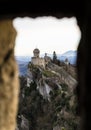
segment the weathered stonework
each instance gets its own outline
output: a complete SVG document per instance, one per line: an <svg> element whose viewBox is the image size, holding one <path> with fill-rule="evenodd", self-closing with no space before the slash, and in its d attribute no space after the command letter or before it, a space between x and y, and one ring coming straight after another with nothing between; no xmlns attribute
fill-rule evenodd
<svg viewBox="0 0 91 130"><path fill-rule="evenodd" d="M14 30L12 23L12 20L2 20L4 21L0 21L0 130L15 130L16 122L17 107L18 103L19 84L18 78L17 67L14 56L14 45L16 34L15 28Z"/></svg>
<svg viewBox="0 0 91 130"><path fill-rule="evenodd" d="M32 57L31 59L31 63L35 65L41 66L41 67L45 68L45 62L44 58L39 58L41 57L37 58L39 57Z"/></svg>
<svg viewBox="0 0 91 130"><path fill-rule="evenodd" d="M34 52L34 57L31 58L31 63L35 65L41 66L41 67L45 68L45 59L40 57L39 56L40 52L39 49L34 49L33 54Z"/></svg>

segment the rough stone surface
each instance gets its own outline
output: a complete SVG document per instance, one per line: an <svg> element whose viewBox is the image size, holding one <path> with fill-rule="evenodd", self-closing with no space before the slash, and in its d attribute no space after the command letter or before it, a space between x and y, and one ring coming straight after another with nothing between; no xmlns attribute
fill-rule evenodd
<svg viewBox="0 0 91 130"><path fill-rule="evenodd" d="M53 65L50 66L51 69L55 71L61 76L60 81L68 85L69 87L70 92L73 92L77 85L77 80L74 78L63 69L64 68L58 67L58 66L53 64Z"/></svg>
<svg viewBox="0 0 91 130"><path fill-rule="evenodd" d="M54 16L58 17L58 18L66 16L69 17L77 15L80 15L82 18L84 15L84 11L83 11L85 3L84 1L88 1L86 0L68 0L70 1L64 0L38 0L40 1L32 0L31 1L29 0L24 1L20 0L0 0L0 16L1 20L3 18L13 18L18 16L22 17L27 16L33 17L42 16L52 16L50 15ZM4 9L5 7L5 11ZM9 6L6 6L7 5Z"/></svg>
<svg viewBox="0 0 91 130"><path fill-rule="evenodd" d="M79 113L81 117L82 121L81 125L81 129L84 130L91 129L91 78L90 80L91 74L91 22L90 24L91 18L91 9L90 5L87 4L86 8L87 10L84 16L84 18L82 22L78 18L78 23L80 27L82 33L82 37L80 43L78 47L77 62L78 79L79 83L78 81L77 91L78 97L79 109Z"/></svg>
<svg viewBox="0 0 91 130"><path fill-rule="evenodd" d="M16 32L12 25L12 21L11 20L8 20L4 21L0 21L0 130L15 130L16 120L17 109L18 99L18 90L19 84L18 79L17 66L14 57L14 43L16 35Z"/></svg>
<svg viewBox="0 0 91 130"><path fill-rule="evenodd" d="M22 118L21 125L21 129L24 130L29 130L29 122L22 114L21 116L21 120Z"/></svg>

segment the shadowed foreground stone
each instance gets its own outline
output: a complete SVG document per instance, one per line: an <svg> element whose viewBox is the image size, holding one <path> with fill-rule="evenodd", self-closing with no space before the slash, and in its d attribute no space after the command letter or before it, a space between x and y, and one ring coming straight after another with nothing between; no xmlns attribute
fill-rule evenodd
<svg viewBox="0 0 91 130"><path fill-rule="evenodd" d="M16 122L17 107L18 103L18 92L19 84L18 79L17 66L14 57L14 45L16 34L15 28L14 30L12 23L12 20L6 20L4 21L0 21L0 130L15 130Z"/></svg>

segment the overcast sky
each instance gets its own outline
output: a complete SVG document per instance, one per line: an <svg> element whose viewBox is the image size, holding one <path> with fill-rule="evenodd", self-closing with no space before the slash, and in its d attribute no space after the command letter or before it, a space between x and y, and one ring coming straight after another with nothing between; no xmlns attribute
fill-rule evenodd
<svg viewBox="0 0 91 130"><path fill-rule="evenodd" d="M14 27L16 28L17 32L15 51L15 55L20 56L26 56L33 55L33 51L35 48L39 48L41 54L46 53L44 52L51 54L54 52L52 51L56 51L57 54L61 54L67 51L72 50L76 50L80 39L81 35L79 28L77 25L77 22L75 18L74 17L70 18L57 19L53 17L39 17L34 19L26 17L27 18L16 18L13 22Z"/></svg>

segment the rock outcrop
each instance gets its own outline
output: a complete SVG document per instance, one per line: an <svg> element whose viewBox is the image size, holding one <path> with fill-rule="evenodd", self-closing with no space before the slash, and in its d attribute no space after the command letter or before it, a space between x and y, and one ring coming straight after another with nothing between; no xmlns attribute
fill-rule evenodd
<svg viewBox="0 0 91 130"><path fill-rule="evenodd" d="M5 20L1 21L0 22L0 130L15 130L16 123L16 119L18 103L19 84L18 78L18 74L17 67L14 56L14 46L15 42L16 32L13 26L12 21L12 20Z"/></svg>
<svg viewBox="0 0 91 130"><path fill-rule="evenodd" d="M21 85L20 95L19 108L17 118L17 125L19 129L20 130L21 130L21 126L23 130L41 130L39 129L48 130L52 130L60 129L64 130L66 129L71 130L69 129L76 130L79 128L79 122L80 118L78 118L76 114L77 104L76 96L74 92L75 91L69 91L71 88L66 84L60 81L60 73L56 72L56 70L54 71L50 68L47 70L39 67L39 66L32 65L27 69L29 69L28 74L28 87L27 84L27 77L20 77ZM24 120L21 119L23 116L27 123L24 123ZM29 79L29 70L30 72L30 82ZM57 65L56 68L57 70Z"/></svg>

